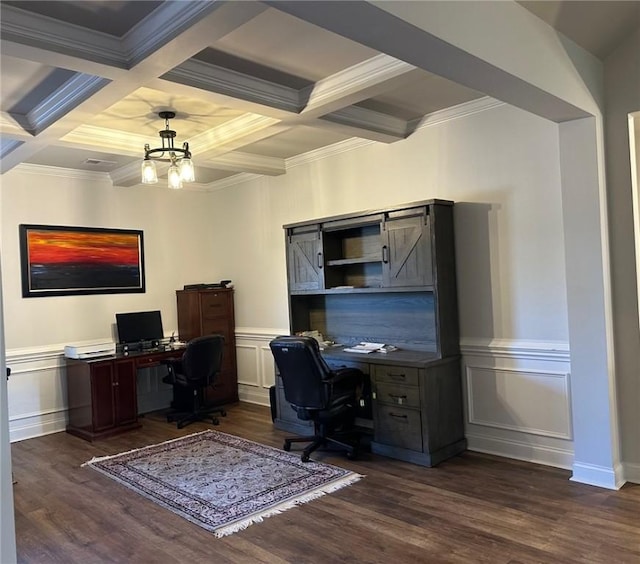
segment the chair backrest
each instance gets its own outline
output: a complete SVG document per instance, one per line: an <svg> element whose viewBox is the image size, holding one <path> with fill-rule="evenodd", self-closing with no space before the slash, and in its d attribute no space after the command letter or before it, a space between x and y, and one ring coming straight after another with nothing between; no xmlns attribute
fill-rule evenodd
<svg viewBox="0 0 640 564"><path fill-rule="evenodd" d="M195 338L188 342L186 349L182 357L182 368L183 374L187 380L197 384L206 386L212 383L215 376L220 370L222 362L222 357L224 345L224 337L221 335L208 335Z"/></svg>
<svg viewBox="0 0 640 564"><path fill-rule="evenodd" d="M288 336L280 336L270 342L270 347L280 375L283 381L284 392L286 400L295 406L311 409L324 409L329 399L326 385L324 381L331 375L331 371L320 354L319 346L316 340L310 337Z"/></svg>

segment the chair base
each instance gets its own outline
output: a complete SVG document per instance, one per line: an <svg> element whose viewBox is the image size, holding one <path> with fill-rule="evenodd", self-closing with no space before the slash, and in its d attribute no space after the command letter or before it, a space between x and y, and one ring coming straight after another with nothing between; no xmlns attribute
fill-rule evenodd
<svg viewBox="0 0 640 564"><path fill-rule="evenodd" d="M330 436L314 435L313 436L297 437L288 437L284 439L283 449L288 452L291 448L292 443L296 442L308 442L310 443L303 451L301 455L302 462L309 462L311 453L323 447L337 447L338 449L346 452L347 458L352 459L356 459L358 452L358 440L355 445L338 440L337 436L343 436L341 435ZM353 436L353 432L348 434Z"/></svg>
<svg viewBox="0 0 640 564"><path fill-rule="evenodd" d="M191 423L201 421L210 421L214 425L219 425L219 420L214 414L218 414L224 418L226 415L226 411L220 407L213 407L209 408L205 408L192 412L175 411L167 414L167 422L177 422L177 428L180 429Z"/></svg>

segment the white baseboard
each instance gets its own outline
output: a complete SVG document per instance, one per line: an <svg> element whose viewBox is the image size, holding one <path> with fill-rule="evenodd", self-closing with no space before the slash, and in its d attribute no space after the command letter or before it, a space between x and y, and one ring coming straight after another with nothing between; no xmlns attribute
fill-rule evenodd
<svg viewBox="0 0 640 564"><path fill-rule="evenodd" d="M10 442L16 442L37 437L64 431L66 430L67 420L67 409L61 409L52 412L44 413L21 415L10 420Z"/></svg>
<svg viewBox="0 0 640 564"><path fill-rule="evenodd" d="M574 481L603 488L617 490L624 484L624 480L622 476L622 468L620 465L616 468L612 469L611 468L581 463L574 463L571 481Z"/></svg>
<svg viewBox="0 0 640 564"><path fill-rule="evenodd" d="M260 388L239 384L238 388L239 400L243 402L251 403L264 406L269 406L270 402L268 389Z"/></svg>
<svg viewBox="0 0 640 564"><path fill-rule="evenodd" d="M527 443L520 441L489 436L476 435L467 433L468 449L473 451L500 456L533 463L556 467L560 468L571 469L573 458L573 451L550 447L551 446Z"/></svg>

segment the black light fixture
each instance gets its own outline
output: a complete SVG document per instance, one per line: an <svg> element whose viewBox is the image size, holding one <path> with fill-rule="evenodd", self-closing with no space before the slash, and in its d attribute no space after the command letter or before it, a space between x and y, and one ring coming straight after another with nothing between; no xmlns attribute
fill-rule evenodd
<svg viewBox="0 0 640 564"><path fill-rule="evenodd" d="M191 182L195 180L194 168L188 143L184 141L182 149L174 147L174 139L177 135L175 130L170 129L169 120L175 118L175 111L163 111L158 114L160 118L165 120L165 129L159 131L159 135L162 140L162 147L151 149L148 143L144 147L145 154L141 170L143 184L156 184L158 180L155 161L169 162L168 177L168 184L170 188L177 189L182 188L184 182Z"/></svg>

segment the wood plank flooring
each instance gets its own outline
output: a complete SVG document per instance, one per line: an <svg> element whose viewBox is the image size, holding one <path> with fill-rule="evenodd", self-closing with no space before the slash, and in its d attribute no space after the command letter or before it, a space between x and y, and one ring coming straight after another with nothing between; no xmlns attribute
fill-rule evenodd
<svg viewBox="0 0 640 564"><path fill-rule="evenodd" d="M12 444L18 559L22 563L92 563L107 562L138 563L330 563L334 562L381 563L489 562L494 563L640 563L640 486L629 484L617 492L569 482L569 471L468 452L430 469L366 453L354 462L339 454L319 453L313 458L345 467L367 476L358 483L270 518L222 540L81 464L93 457L114 454L210 428L210 424L195 424L179 431L157 414L144 416L142 429L91 444L64 432ZM268 408L247 404L231 406L216 429L280 448L284 434L272 428Z"/></svg>

